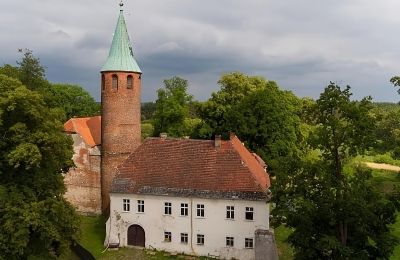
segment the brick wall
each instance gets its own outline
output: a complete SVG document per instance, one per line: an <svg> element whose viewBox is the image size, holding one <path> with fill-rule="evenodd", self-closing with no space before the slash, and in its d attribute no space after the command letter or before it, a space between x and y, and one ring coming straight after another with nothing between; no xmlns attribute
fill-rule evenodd
<svg viewBox="0 0 400 260"><path fill-rule="evenodd" d="M101 94L102 106L102 126L101 133L102 153L101 172L102 202L102 208L105 213L108 209L109 205L109 192L112 179L115 175L116 167L124 161L128 156L132 152L139 146L141 139L140 117L141 73L119 72L102 72ZM127 79L129 75L133 78L133 86L130 90L127 86ZM113 86L113 76L118 76L118 87Z"/></svg>
<svg viewBox="0 0 400 260"><path fill-rule="evenodd" d="M65 197L78 211L84 214L101 214L101 197L100 174L100 151L98 147L91 147L86 144L78 134L72 134L71 136L74 142L74 152L73 159L76 167L70 169L68 173L64 175L64 181L67 191Z"/></svg>

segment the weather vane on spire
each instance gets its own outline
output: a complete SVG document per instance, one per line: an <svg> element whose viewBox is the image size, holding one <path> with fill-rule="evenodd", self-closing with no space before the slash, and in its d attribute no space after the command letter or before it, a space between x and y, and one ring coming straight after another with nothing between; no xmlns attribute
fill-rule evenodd
<svg viewBox="0 0 400 260"><path fill-rule="evenodd" d="M119 4L121 10L121 12L124 5L122 0L121 0Z"/></svg>

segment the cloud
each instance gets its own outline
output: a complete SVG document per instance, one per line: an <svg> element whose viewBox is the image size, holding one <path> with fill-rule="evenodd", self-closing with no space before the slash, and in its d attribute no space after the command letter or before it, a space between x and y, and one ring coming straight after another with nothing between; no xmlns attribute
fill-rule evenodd
<svg viewBox="0 0 400 260"><path fill-rule="evenodd" d="M317 97L330 80L352 85L355 98L370 95L381 101L399 101L395 91L388 82L391 76L399 74L400 60L400 39L395 33L400 25L400 17L397 13L400 7L400 2L393 0L376 1L372 0L335 1L295 0L280 1L266 0L254 0L244 1L236 0L202 1L170 0L166 1L149 0L132 3L125 0L125 17L137 60L143 71L143 100L153 100L164 78L178 75L189 80L192 92L196 98L203 100L208 98L212 91L218 90L217 82L221 74L231 71L242 71L249 74L262 76L275 81L283 88L293 90L297 95ZM0 29L5 36L0 43L0 62L14 64L19 57L17 48L31 48L48 69L47 74L50 80L82 84L99 100L99 71L107 56L119 11L118 0L62 0L56 1L44 0L38 1L19 0L0 2Z"/></svg>

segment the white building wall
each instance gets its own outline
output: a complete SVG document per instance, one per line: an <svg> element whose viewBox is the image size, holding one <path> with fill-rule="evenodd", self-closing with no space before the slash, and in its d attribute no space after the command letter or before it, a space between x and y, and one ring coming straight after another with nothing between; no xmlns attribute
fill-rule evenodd
<svg viewBox="0 0 400 260"><path fill-rule="evenodd" d="M107 235L105 243L118 243L122 246L127 246L127 230L130 225L136 224L141 226L145 231L145 245L149 248L193 255L211 255L229 259L233 258L250 260L254 258L254 249L245 249L245 238L253 238L253 248L255 243L254 234L256 229L269 229L269 205L264 201L255 201L189 198L130 194L111 194L110 217L107 223ZM226 206L235 206L235 220L226 219ZM245 207L254 207L254 217L251 221L245 219ZM197 204L205 204L205 214L204 218L196 216ZM172 215L164 215L164 202L172 202ZM145 213L137 213L137 200L144 200ZM181 203L187 203L189 216L180 216ZM123 212L123 199L130 199L130 212ZM164 231L172 232L172 242L164 242ZM226 247L226 236L234 237L234 247ZM204 234L204 245L197 245L197 234ZM188 233L188 244L182 244L180 234Z"/></svg>

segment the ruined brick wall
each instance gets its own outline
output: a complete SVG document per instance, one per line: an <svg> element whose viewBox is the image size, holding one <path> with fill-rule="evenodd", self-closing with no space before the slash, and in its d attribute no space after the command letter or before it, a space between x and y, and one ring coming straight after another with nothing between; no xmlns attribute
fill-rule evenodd
<svg viewBox="0 0 400 260"><path fill-rule="evenodd" d="M111 183L116 171L116 167L124 161L128 156L132 152L139 146L141 139L140 117L141 75L140 73L126 72L102 72L101 98L102 104L102 118L101 135L102 151L101 174L102 200L102 208L105 213L109 207L109 192ZM133 84L132 88L128 88L127 80L129 76L133 78ZM118 87L113 86L113 76L118 76Z"/></svg>
<svg viewBox="0 0 400 260"><path fill-rule="evenodd" d="M64 177L64 181L67 191L65 197L77 210L79 212L85 214L101 214L101 197L100 174L100 151L98 147L89 147L78 134L72 134L71 136L74 142L73 148L74 150L73 160L75 164L75 167L70 169L68 173Z"/></svg>

